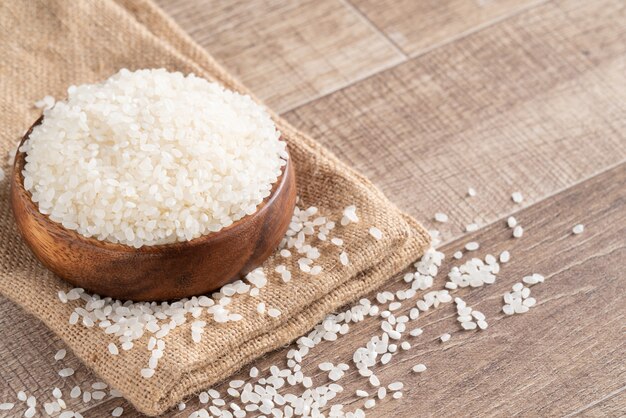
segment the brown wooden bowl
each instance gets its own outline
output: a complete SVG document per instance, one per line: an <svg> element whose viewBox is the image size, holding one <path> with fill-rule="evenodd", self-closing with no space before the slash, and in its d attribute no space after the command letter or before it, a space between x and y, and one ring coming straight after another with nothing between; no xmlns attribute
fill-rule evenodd
<svg viewBox="0 0 626 418"><path fill-rule="evenodd" d="M288 228L296 201L295 173L290 159L268 197L258 207L256 212L219 231L205 235L191 241L137 248L85 237L50 220L48 216L40 213L30 194L23 186L23 170L25 163L25 154L19 151L16 156L11 181L11 203L16 222L22 236L37 258L54 273L74 285L98 294L124 300L145 301L155 301L175 299L208 293L244 275L260 265L274 252ZM41 117L24 136L22 143L27 140L34 126L41 122Z"/></svg>

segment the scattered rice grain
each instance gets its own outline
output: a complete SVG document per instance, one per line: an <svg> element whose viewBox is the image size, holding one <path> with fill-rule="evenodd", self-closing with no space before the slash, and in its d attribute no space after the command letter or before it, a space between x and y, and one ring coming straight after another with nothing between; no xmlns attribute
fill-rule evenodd
<svg viewBox="0 0 626 418"><path fill-rule="evenodd" d="M424 372L427 368L424 364L418 364L414 366L413 365L412 371L416 373L420 373Z"/></svg>
<svg viewBox="0 0 626 418"><path fill-rule="evenodd" d="M445 215L447 214L441 212L437 212L434 217L437 222L444 223L448 222L448 215Z"/></svg>

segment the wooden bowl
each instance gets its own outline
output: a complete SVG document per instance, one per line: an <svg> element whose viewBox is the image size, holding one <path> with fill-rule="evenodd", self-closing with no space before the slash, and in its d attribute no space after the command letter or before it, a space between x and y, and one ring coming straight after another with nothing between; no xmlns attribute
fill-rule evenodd
<svg viewBox="0 0 626 418"><path fill-rule="evenodd" d="M175 299L208 293L242 276L262 264L276 249L288 228L296 201L295 173L290 159L268 197L259 206L256 212L219 231L205 235L191 241L137 248L85 237L50 220L48 216L41 214L23 185L24 180L22 172L25 164L25 154L19 151L16 156L11 181L11 203L16 222L22 236L37 258L54 273L74 285L98 294L124 300L145 301L155 301ZM41 123L41 117L24 136L22 143L27 140L34 126Z"/></svg>

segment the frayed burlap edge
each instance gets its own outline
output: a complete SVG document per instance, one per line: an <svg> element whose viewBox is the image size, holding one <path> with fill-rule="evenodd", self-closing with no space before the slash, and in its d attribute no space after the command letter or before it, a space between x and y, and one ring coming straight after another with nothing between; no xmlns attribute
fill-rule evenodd
<svg viewBox="0 0 626 418"><path fill-rule="evenodd" d="M338 287L324 297L312 303L297 314L291 316L290 320L271 331L241 345L239 350L205 365L201 365L188 373L157 403L156 408L144 411L149 414L161 412L173 407L186 397L219 382L239 370L245 365L267 353L290 343L311 329L329 313L357 300L366 294L378 288L391 278L389 272L399 272L407 267L407 260L412 260L416 254L423 254L430 244L429 237L425 235L419 234L408 239L405 245L397 249L397 252L369 270L360 273L352 280ZM222 374L221 378L213 377Z"/></svg>

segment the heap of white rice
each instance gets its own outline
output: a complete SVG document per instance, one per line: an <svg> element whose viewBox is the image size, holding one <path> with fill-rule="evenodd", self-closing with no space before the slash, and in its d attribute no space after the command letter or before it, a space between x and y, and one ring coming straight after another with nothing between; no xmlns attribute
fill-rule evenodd
<svg viewBox="0 0 626 418"><path fill-rule="evenodd" d="M37 126L20 150L27 153L23 183L41 212L65 227L86 236L137 247L191 240L205 234L217 231L256 211L257 206L268 196L287 159L286 147L269 115L248 96L244 96L192 75L186 76L161 69L131 72L124 69L102 83L69 87L67 102L58 102L44 113L43 123Z"/></svg>

